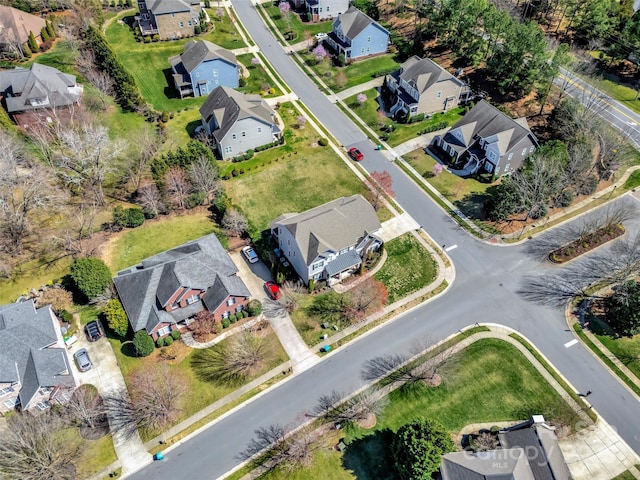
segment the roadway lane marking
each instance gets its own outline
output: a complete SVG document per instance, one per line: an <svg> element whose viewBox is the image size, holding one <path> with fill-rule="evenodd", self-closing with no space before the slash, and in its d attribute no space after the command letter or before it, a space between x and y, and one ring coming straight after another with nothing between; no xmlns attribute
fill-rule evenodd
<svg viewBox="0 0 640 480"><path fill-rule="evenodd" d="M456 247L457 249L457 245L453 245L451 246L446 248L445 251L446 252L448 252L455 249Z"/></svg>
<svg viewBox="0 0 640 480"><path fill-rule="evenodd" d="M574 345L578 343L577 339L574 339L564 344L565 349L566 348L569 348Z"/></svg>

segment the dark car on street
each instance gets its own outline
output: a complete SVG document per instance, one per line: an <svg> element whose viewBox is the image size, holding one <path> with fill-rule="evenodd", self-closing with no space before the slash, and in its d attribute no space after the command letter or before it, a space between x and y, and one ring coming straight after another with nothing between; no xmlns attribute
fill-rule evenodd
<svg viewBox="0 0 640 480"><path fill-rule="evenodd" d="M104 336L104 332L103 328L101 324L98 320L94 320L86 324L85 329L85 333L87 338L90 342L94 342L98 340Z"/></svg>

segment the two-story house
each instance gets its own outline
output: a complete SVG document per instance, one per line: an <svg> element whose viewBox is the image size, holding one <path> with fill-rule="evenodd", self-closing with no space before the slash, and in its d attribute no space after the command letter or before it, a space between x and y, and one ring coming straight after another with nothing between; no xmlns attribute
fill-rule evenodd
<svg viewBox="0 0 640 480"><path fill-rule="evenodd" d="M337 17L339 15L346 12L349 7L349 0L305 0L305 5L306 9L311 15L311 19L315 22Z"/></svg>
<svg viewBox="0 0 640 480"><path fill-rule="evenodd" d="M43 17L33 15L9 6L0 5L0 51L9 52L15 54L23 51L23 44L28 43L30 33L33 33L35 40L38 45L42 44L41 30L47 26Z"/></svg>
<svg viewBox="0 0 640 480"><path fill-rule="evenodd" d="M525 118L513 119L482 99L443 136L435 136L429 148L434 154L448 164L452 173L462 176L466 176L478 173L487 173L496 176L512 173L522 165L526 157L534 152L539 145L536 137L530 130Z"/></svg>
<svg viewBox="0 0 640 480"><path fill-rule="evenodd" d="M173 40L195 35L195 26L199 24L199 16L201 9L199 0L139 0L138 4L139 14L135 16L136 26L140 29L142 36L153 35L158 35L161 40Z"/></svg>
<svg viewBox="0 0 640 480"><path fill-rule="evenodd" d="M304 282L326 280L331 284L339 281L358 269L368 251L376 251L382 244L382 240L375 235L381 227L373 206L360 194L349 197L342 197L302 213L289 213L276 218L270 225L272 236L277 241L278 247Z"/></svg>
<svg viewBox="0 0 640 480"><path fill-rule="evenodd" d="M211 93L200 109L202 125L207 133L213 137L219 157L225 159L234 157L251 149L272 143L281 137L281 130L275 120L275 112L260 95L253 95L243 94L224 86L219 86Z"/></svg>
<svg viewBox="0 0 640 480"><path fill-rule="evenodd" d="M185 46L184 52L180 55L170 57L169 62L172 68L174 84L182 99L186 96L202 96L207 95L220 85L234 88L238 87L241 69L236 57L232 52L205 40L191 40Z"/></svg>
<svg viewBox="0 0 640 480"><path fill-rule="evenodd" d="M343 56L346 61L353 60L379 54L386 53L389 42L389 32L375 21L352 5L346 12L338 16L334 21L332 25L332 30L327 37L325 41L338 55Z"/></svg>
<svg viewBox="0 0 640 480"><path fill-rule="evenodd" d="M143 329L155 340L187 324L196 313L206 309L219 321L244 309L249 300L250 293L240 277L236 275L238 270L228 254L214 234L192 241L144 260L140 264L118 273L113 281L134 333Z"/></svg>
<svg viewBox="0 0 640 480"><path fill-rule="evenodd" d="M45 410L56 399L61 400L65 395L68 399L72 390L76 387L77 383L72 370L60 329L60 325L50 306L36 308L33 300L0 306L0 412L12 411L19 405L22 410Z"/></svg>
<svg viewBox="0 0 640 480"><path fill-rule="evenodd" d="M19 113L42 109L51 109L69 106L79 102L84 88L76 83L76 77L62 72L55 68L40 64L34 63L27 69L19 67L0 71L0 99L9 114L13 116Z"/></svg>
<svg viewBox="0 0 640 480"><path fill-rule="evenodd" d="M386 84L392 96L392 107L389 113L393 115L405 115L414 116L420 114L430 114L446 111L457 106L461 100L466 100L470 92L468 86L429 58L420 59L417 55L406 60L397 71L386 77Z"/></svg>

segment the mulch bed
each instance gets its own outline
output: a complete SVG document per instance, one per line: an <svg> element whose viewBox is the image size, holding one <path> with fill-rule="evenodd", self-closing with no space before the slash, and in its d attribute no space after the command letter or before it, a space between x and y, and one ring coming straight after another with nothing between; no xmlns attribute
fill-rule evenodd
<svg viewBox="0 0 640 480"><path fill-rule="evenodd" d="M604 244L621 236L626 232L622 225L616 225L612 228L603 228L592 233L584 238L576 240L570 243L552 251L548 257L551 262L557 264L562 264L578 257Z"/></svg>

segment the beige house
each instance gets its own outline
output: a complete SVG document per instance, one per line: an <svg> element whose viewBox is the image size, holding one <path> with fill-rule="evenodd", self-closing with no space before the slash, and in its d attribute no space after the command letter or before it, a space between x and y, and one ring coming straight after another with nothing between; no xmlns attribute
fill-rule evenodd
<svg viewBox="0 0 640 480"><path fill-rule="evenodd" d="M136 26L140 28L142 35L159 35L161 40L171 40L194 36L195 34L195 26L199 24L199 14L201 10L199 1L195 0L139 0L138 5L140 12L135 18L136 22Z"/></svg>
<svg viewBox="0 0 640 480"><path fill-rule="evenodd" d="M414 116L420 114L430 114L446 111L457 106L460 101L464 101L471 92L466 83L460 80L439 65L428 58L421 59L417 56L413 56L405 61L397 71L387 77L387 86L392 96L392 106L389 112L392 115L405 115Z"/></svg>
<svg viewBox="0 0 640 480"><path fill-rule="evenodd" d="M42 44L41 31L46 25L46 21L42 18L8 6L0 5L0 50L16 53L16 49L22 49L22 45L28 41L30 32L32 32L38 45Z"/></svg>

